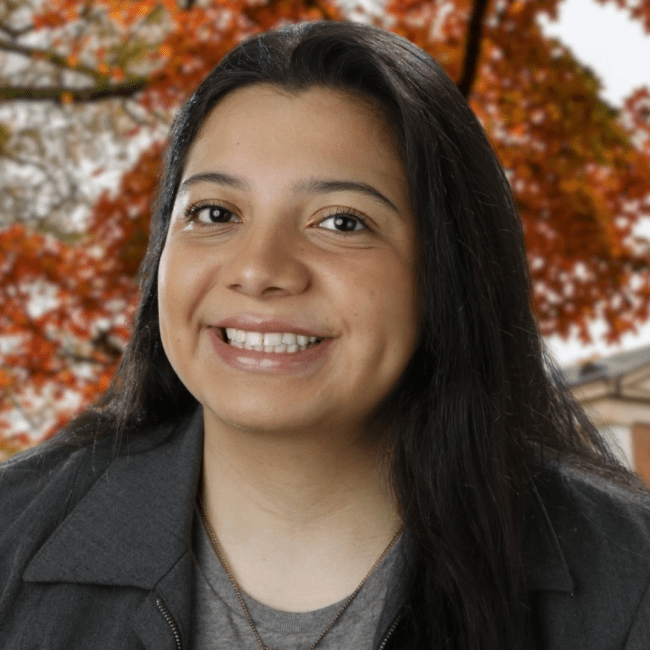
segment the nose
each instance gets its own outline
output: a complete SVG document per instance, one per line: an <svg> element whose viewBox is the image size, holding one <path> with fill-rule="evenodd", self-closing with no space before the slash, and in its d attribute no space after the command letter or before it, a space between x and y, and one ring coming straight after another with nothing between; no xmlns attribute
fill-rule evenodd
<svg viewBox="0 0 650 650"><path fill-rule="evenodd" d="M310 285L310 275L307 267L300 257L300 244L295 236L287 232L287 228L272 226L255 228L251 223L248 229L236 238L227 260L221 267L221 282L226 288L257 298L267 298L301 294Z"/></svg>

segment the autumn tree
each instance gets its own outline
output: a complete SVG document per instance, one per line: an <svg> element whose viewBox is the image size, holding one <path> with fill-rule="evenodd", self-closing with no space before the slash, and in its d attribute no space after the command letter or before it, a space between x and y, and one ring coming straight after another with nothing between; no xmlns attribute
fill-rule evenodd
<svg viewBox="0 0 650 650"><path fill-rule="evenodd" d="M246 36L290 21L350 18L369 21L402 34L434 55L467 97L507 169L524 223L541 331L566 335L573 329L588 341L590 321L604 317L611 341L647 318L650 299L648 243L635 236L635 227L650 211L650 92L639 88L618 111L599 98L599 82L561 43L543 36L537 21L541 14L556 16L557 0L390 0L381 11L345 6L329 0L52 0L48 2L9 0L0 8L0 152L2 224L0 239L0 424L8 434L50 435L77 409L93 401L108 384L128 338L129 324L137 298L136 272L146 244L148 222L164 138L175 109L225 53ZM617 2L650 31L650 0ZM8 454L27 440L6 437L4 444ZM115 168L122 174L117 191L110 190Z"/></svg>

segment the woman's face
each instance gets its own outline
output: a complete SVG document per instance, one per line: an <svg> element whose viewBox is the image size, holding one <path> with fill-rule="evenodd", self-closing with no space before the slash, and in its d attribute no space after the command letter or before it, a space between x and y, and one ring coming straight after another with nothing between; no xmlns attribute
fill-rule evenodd
<svg viewBox="0 0 650 650"><path fill-rule="evenodd" d="M191 149L173 211L158 275L160 328L164 349L179 378L204 407L206 427L232 425L240 428L291 433L342 426L362 429L368 418L399 380L416 348L419 339L415 231L406 175L386 121L366 104L335 91L317 87L291 95L264 84L232 92L218 104L204 124Z"/></svg>

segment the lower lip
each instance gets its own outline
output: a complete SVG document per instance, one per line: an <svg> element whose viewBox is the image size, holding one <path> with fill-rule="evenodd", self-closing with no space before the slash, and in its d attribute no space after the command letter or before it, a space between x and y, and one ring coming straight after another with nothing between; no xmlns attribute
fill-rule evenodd
<svg viewBox="0 0 650 650"><path fill-rule="evenodd" d="M325 339L320 343L303 351L292 353L277 353L243 349L228 344L220 336L215 327L208 327L207 332L216 353L223 362L236 369L251 372L267 374L298 374L312 371L321 365L325 359L333 339Z"/></svg>

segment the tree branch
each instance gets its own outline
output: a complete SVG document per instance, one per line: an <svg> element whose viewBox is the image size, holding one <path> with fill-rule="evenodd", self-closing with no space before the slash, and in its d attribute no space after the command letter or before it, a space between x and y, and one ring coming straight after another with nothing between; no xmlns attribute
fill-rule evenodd
<svg viewBox="0 0 650 650"><path fill-rule="evenodd" d="M112 98L129 98L146 88L148 81L144 78L137 78L130 81L114 85L105 84L87 88L59 87L36 87L10 86L0 87L0 101L15 101L19 100L36 102L41 101L51 101L62 103L69 101L81 103L101 101Z"/></svg>
<svg viewBox="0 0 650 650"><path fill-rule="evenodd" d="M319 0L307 0L306 5L318 9L322 14L324 19L329 20L336 20L340 17L328 8L325 3L324 3Z"/></svg>
<svg viewBox="0 0 650 650"><path fill-rule="evenodd" d="M107 365L106 362L101 361L101 360L86 356L77 354L72 352L64 352L57 354L58 358L65 359L78 363L84 363L97 366L104 367Z"/></svg>
<svg viewBox="0 0 650 650"><path fill-rule="evenodd" d="M31 25L21 28L13 28L8 25L4 23L0 22L0 31L6 34L10 37L14 39L18 38L33 29L33 26Z"/></svg>
<svg viewBox="0 0 650 650"><path fill-rule="evenodd" d="M478 63L480 56L483 26L483 20L485 16L489 2L489 0L475 0L472 14L468 28L465 50L465 55L462 74L457 86L464 97L468 98L475 79Z"/></svg>
<svg viewBox="0 0 650 650"><path fill-rule="evenodd" d="M19 54L37 60L42 60L64 69L85 74L90 76L99 83L106 81L106 76L91 67L79 64L75 65L70 63L66 57L57 54L49 51L0 40L0 50Z"/></svg>

